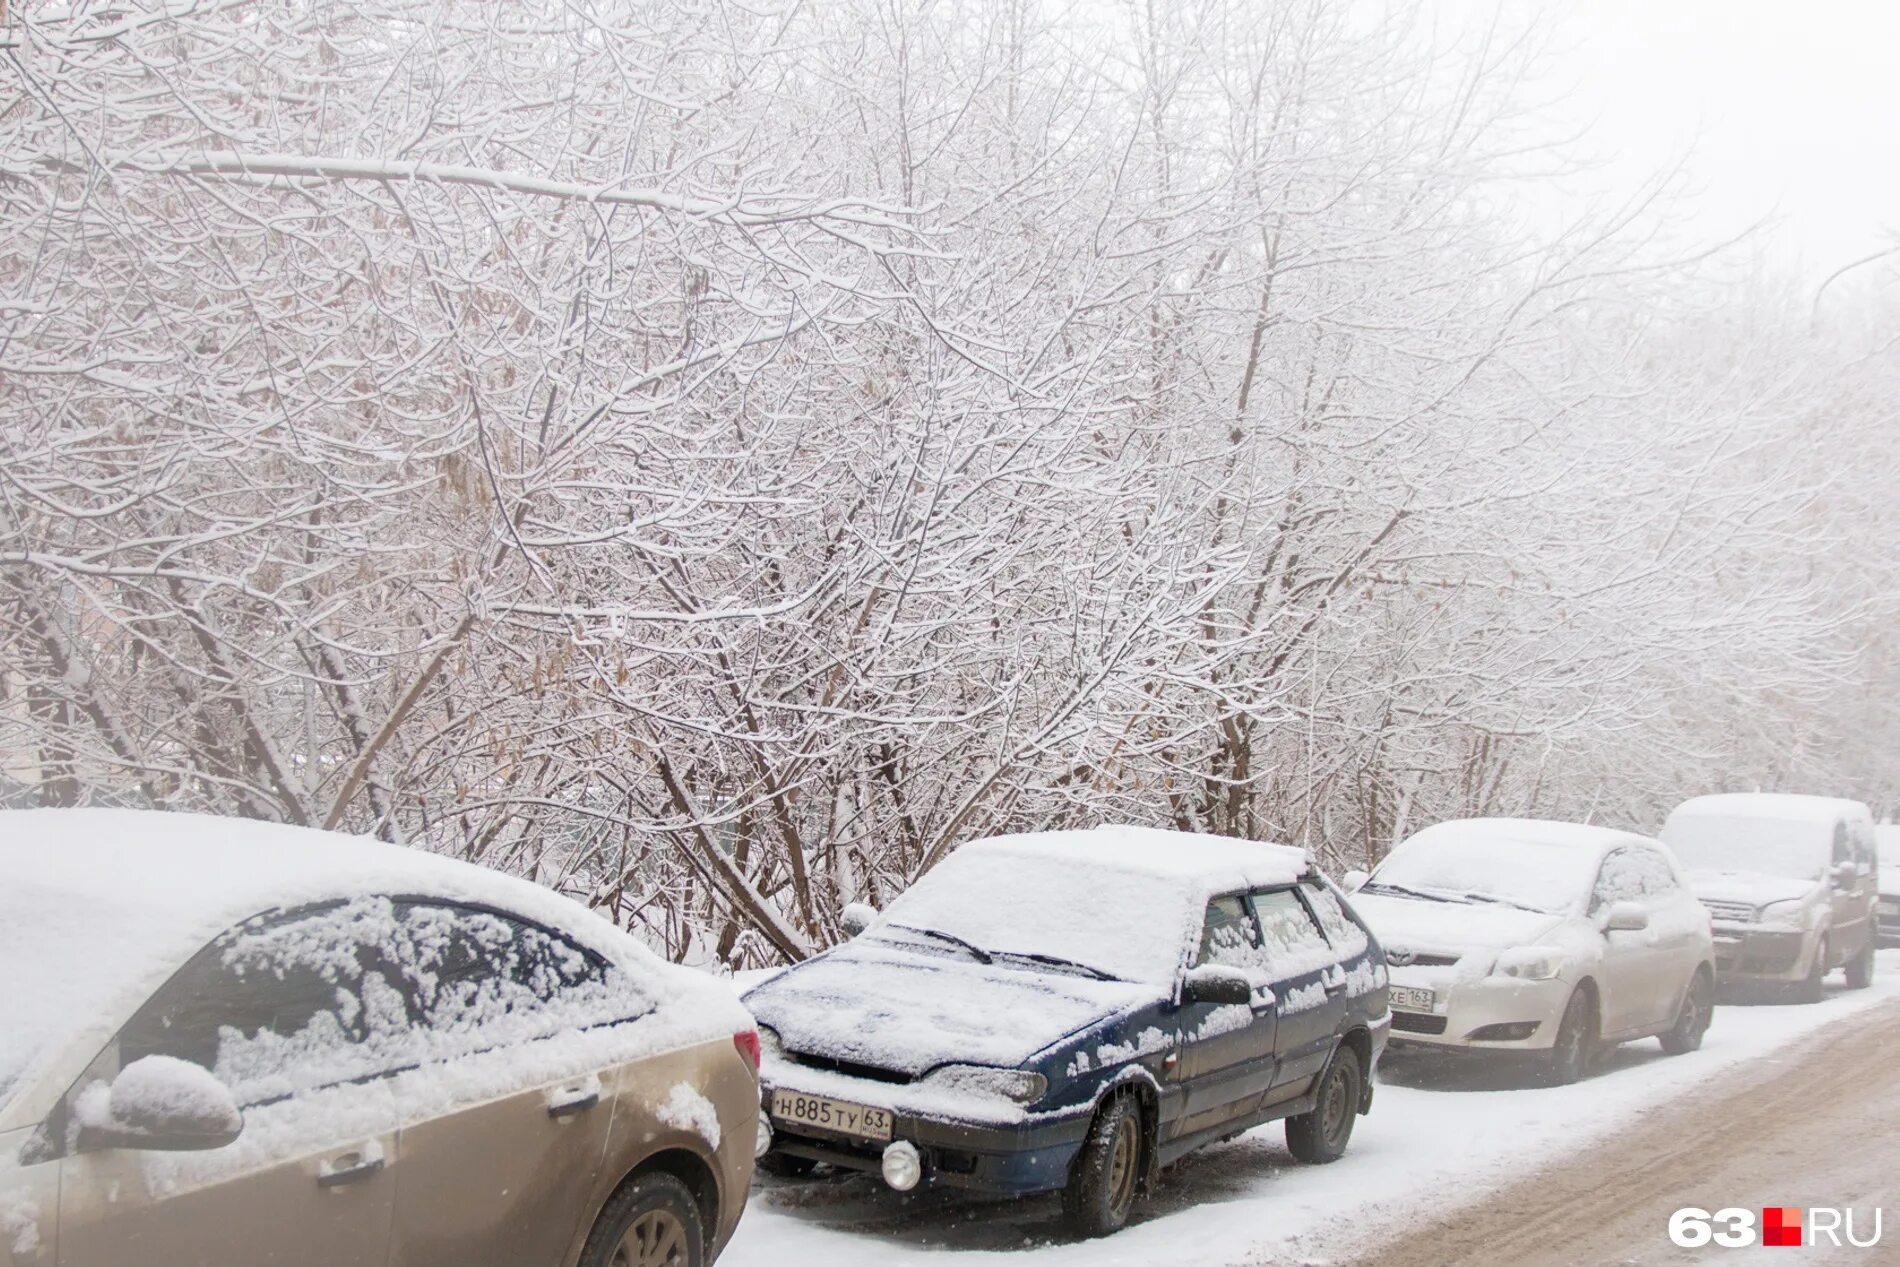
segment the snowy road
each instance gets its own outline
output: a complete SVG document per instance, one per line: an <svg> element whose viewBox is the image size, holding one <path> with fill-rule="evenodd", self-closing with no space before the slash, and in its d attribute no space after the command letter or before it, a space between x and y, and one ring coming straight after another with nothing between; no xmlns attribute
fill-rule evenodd
<svg viewBox="0 0 1900 1267"><path fill-rule="evenodd" d="M1587 1082L1564 1089L1529 1088L1466 1066L1416 1058L1388 1060L1374 1112L1361 1120L1349 1155L1330 1168L1299 1167L1287 1156L1277 1124L1192 1156L1170 1171L1135 1225L1104 1241L1077 1243L1062 1240L1054 1200L1000 1204L942 1192L900 1198L863 1176L831 1177L795 1184L762 1183L722 1266L767 1267L823 1263L828 1267L897 1267L981 1258L1000 1267L1156 1267L1334 1263L1438 1220L1459 1205L1472 1204L1607 1137L1627 1132L1718 1078L1742 1091L1792 1047L1869 1008L1900 1016L1900 952L1883 952L1876 986L1858 994L1837 989L1819 1006L1722 1007L1701 1053L1667 1059L1653 1040L1625 1047Z"/></svg>
<svg viewBox="0 0 1900 1267"><path fill-rule="evenodd" d="M1626 1267L1661 1267L1719 1261L1730 1252L1719 1247L1681 1248L1665 1233L1672 1212L1689 1205L1706 1211L1779 1207L1852 1209L1857 1220L1852 1244L1830 1243L1814 1232L1799 1257L1804 1264L1892 1263L1900 1190L1900 1074L1892 1055L1900 1046L1900 1006L1888 1005L1862 1014L1860 1021L1828 1027L1775 1057L1749 1063L1675 1099L1667 1111L1652 1113L1586 1152L1553 1162L1486 1200L1366 1253L1351 1267L1521 1267L1525 1264L1615 1262ZM1872 1252L1874 1210L1883 1210L1879 1256Z"/></svg>

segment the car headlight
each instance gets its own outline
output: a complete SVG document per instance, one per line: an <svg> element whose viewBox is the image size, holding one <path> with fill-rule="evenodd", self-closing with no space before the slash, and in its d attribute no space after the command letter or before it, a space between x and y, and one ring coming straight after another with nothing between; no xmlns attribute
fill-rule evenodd
<svg viewBox="0 0 1900 1267"><path fill-rule="evenodd" d="M999 1097L1026 1105L1041 1099L1047 1090L1047 1080L1043 1075L1029 1071L972 1065L946 1065L932 1072L923 1079L924 1084L936 1089L960 1093Z"/></svg>
<svg viewBox="0 0 1900 1267"><path fill-rule="evenodd" d="M1566 954L1560 949L1534 946L1506 950L1497 957L1494 974L1528 980L1540 981L1554 979L1561 973L1566 961Z"/></svg>
<svg viewBox="0 0 1900 1267"><path fill-rule="evenodd" d="M1788 928L1798 928L1804 926L1807 898L1793 898L1769 903L1762 908L1760 914L1760 923Z"/></svg>

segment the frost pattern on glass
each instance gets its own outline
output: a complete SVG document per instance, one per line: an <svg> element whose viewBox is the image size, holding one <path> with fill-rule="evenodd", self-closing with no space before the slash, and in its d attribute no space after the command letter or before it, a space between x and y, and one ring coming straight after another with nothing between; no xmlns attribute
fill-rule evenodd
<svg viewBox="0 0 1900 1267"><path fill-rule="evenodd" d="M214 1072L245 1105L266 1102L318 1087L367 1078L636 1018L652 1006L644 993L623 974L546 929L479 909L371 897L285 916L262 916L233 931L187 965L129 1025L121 1043L123 1063L154 1053L189 1060Z"/></svg>
<svg viewBox="0 0 1900 1267"><path fill-rule="evenodd" d="M1342 957L1349 958L1364 952L1369 944L1364 930L1347 915L1338 897L1328 887L1311 882L1302 884L1302 890L1333 947Z"/></svg>
<svg viewBox="0 0 1900 1267"><path fill-rule="evenodd" d="M1243 969L1264 969L1266 964L1252 915L1248 911L1244 900L1238 897L1220 897L1208 903L1198 964L1216 964Z"/></svg>

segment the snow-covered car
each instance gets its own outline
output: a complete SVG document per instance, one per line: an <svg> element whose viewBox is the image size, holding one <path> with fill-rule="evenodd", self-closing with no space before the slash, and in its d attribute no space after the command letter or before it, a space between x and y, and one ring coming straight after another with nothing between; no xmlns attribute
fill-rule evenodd
<svg viewBox="0 0 1900 1267"><path fill-rule="evenodd" d="M1900 825L1884 824L1876 828L1877 859L1876 864L1877 894L1876 923L1878 944L1884 946L1900 945Z"/></svg>
<svg viewBox="0 0 1900 1267"><path fill-rule="evenodd" d="M1802 1000L1820 1001L1827 972L1843 967L1850 988L1871 985L1875 962L1876 859L1873 818L1866 806L1857 801L1811 796L1749 793L1702 796L1685 802L1670 813L1661 834L1689 872L1695 890L1714 921L1719 978L1724 985L1794 986Z"/></svg>
<svg viewBox="0 0 1900 1267"><path fill-rule="evenodd" d="M1450 1049L1531 1055L1549 1084L1567 1084L1584 1075L1595 1053L1610 1045L1655 1035L1672 1055L1697 1049L1710 1022L1714 1003L1714 966L1709 921L1668 851L1649 838L1596 827L1536 820L1478 819L1443 823L1419 831L1397 846L1369 877L1350 877L1354 905L1384 946L1390 971L1394 1042Z"/></svg>
<svg viewBox="0 0 1900 1267"><path fill-rule="evenodd" d="M788 971L745 995L761 1026L771 1147L762 1164L783 1174L821 1163L879 1172L898 1191L929 1183L1010 1195L1061 1190L1070 1225L1085 1236L1116 1231L1164 1166L1199 1145L1285 1118L1288 1146L1302 1161L1330 1162L1346 1149L1356 1116L1371 1107L1371 1073L1388 1033L1384 967L1376 942L1301 849L1148 829L1112 828L985 839L964 845L915 884L852 940Z"/></svg>
<svg viewBox="0 0 1900 1267"><path fill-rule="evenodd" d="M390 1263L498 1267L710 1263L736 1226L750 1183L758 1118L757 1039L750 1018L722 984L661 962L597 915L539 886L419 851L331 833L182 814L111 810L0 811L0 1263L12 1267L318 1267Z"/></svg>

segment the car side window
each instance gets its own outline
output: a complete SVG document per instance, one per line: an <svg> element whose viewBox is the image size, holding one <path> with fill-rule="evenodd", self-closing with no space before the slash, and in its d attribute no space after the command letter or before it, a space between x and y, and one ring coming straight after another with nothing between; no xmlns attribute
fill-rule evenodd
<svg viewBox="0 0 1900 1267"><path fill-rule="evenodd" d="M1676 870L1662 854L1637 844L1618 850L1604 860L1604 879L1608 879L1615 894L1599 904L1592 904L1592 910L1598 910L1612 902L1652 902L1682 895L1682 883L1676 879ZM1604 881L1600 880L1597 887L1604 888Z"/></svg>
<svg viewBox="0 0 1900 1267"><path fill-rule="evenodd" d="M1262 966L1262 951L1259 930L1244 898L1237 895L1214 898L1207 906L1197 965L1216 964L1238 968L1256 968Z"/></svg>
<svg viewBox="0 0 1900 1267"><path fill-rule="evenodd" d="M1599 914L1619 902L1646 900L1646 874L1643 851L1630 847L1621 847L1609 852L1601 865L1590 903L1590 914Z"/></svg>
<svg viewBox="0 0 1900 1267"><path fill-rule="evenodd" d="M1347 913L1342 903L1332 890L1317 880L1310 879L1302 881L1300 890L1333 947L1344 957L1350 957L1365 951L1368 943L1365 931Z"/></svg>
<svg viewBox="0 0 1900 1267"><path fill-rule="evenodd" d="M1850 847L1855 865L1869 869L1877 867L1877 852L1876 843L1871 829L1865 823L1855 822L1850 827Z"/></svg>
<svg viewBox="0 0 1900 1267"><path fill-rule="evenodd" d="M1843 821L1837 821L1834 828L1832 861L1835 865L1852 860L1853 856L1847 824Z"/></svg>
<svg viewBox="0 0 1900 1267"><path fill-rule="evenodd" d="M1292 889L1255 891L1251 899L1259 920L1264 940L1267 965L1277 977L1286 977L1319 970L1337 961L1339 957L1311 913Z"/></svg>
<svg viewBox="0 0 1900 1267"><path fill-rule="evenodd" d="M1682 887L1669 860L1654 849L1643 847L1631 847L1629 866L1638 879L1642 900L1660 900L1678 896L1682 893Z"/></svg>
<svg viewBox="0 0 1900 1267"><path fill-rule="evenodd" d="M646 1014L652 1006L644 991L599 957L553 931L492 910L416 902L401 910L408 952L403 968L410 1008L420 1028L424 1059L433 1061L548 1037L560 1032L625 1022Z"/></svg>
<svg viewBox="0 0 1900 1267"><path fill-rule="evenodd" d="M304 1090L377 1076L414 1062L400 977L385 950L395 911L388 899L366 899L261 915L229 931L200 952L154 994L121 1031L116 1048L119 1068L155 1053L186 1060L212 1072L231 1089L241 1107L270 1102Z"/></svg>

